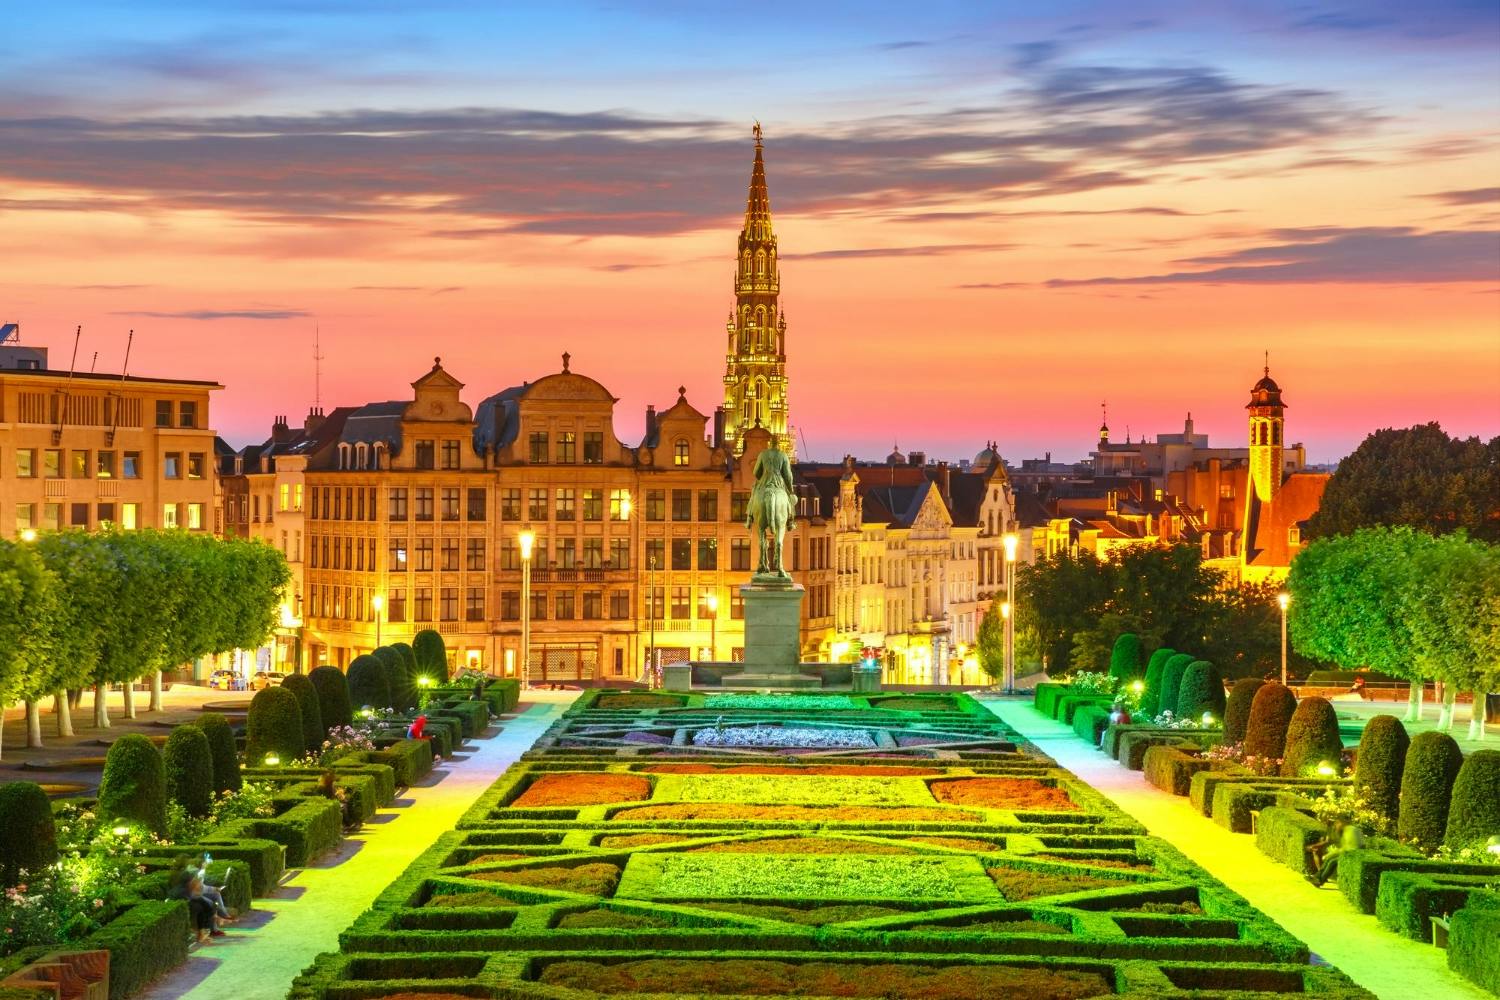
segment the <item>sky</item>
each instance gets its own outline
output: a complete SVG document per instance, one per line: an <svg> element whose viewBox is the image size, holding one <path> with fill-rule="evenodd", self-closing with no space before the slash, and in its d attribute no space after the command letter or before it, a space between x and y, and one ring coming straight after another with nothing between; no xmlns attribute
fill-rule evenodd
<svg viewBox="0 0 1500 1000"><path fill-rule="evenodd" d="M1480 2L1197 2L609 4L364 0L65 0L45 6L0 0L0 316L65 368L81 325L78 367L118 371L132 329L131 374L219 380L212 422L235 446L264 438L276 413L298 422L315 398L314 336L319 338L323 407L402 398L439 355L471 401L560 369L561 352L617 395L616 434L639 441L646 404L671 405L679 385L705 414L720 402L735 250L759 119L782 265L791 413L804 459L881 458L892 446L960 459L994 439L1006 460L1086 455L1106 404L1113 439L1180 430L1185 413L1220 446L1244 440L1244 404L1266 356L1289 404L1286 433L1318 463L1339 459L1373 429L1437 420L1453 434L1500 434L1500 5Z"/></svg>

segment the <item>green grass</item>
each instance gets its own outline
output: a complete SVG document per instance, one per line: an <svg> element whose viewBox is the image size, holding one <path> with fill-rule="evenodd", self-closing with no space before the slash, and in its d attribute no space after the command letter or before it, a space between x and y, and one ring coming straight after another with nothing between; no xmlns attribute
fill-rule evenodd
<svg viewBox="0 0 1500 1000"><path fill-rule="evenodd" d="M722 802L771 805L784 804L827 805L934 805L934 800L922 779L914 777L838 777L787 775L731 775L663 775L658 778L652 801Z"/></svg>

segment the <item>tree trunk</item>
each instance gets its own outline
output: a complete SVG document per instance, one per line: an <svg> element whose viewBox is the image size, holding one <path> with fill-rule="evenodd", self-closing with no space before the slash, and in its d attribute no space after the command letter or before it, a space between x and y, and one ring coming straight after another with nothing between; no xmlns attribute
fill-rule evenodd
<svg viewBox="0 0 1500 1000"><path fill-rule="evenodd" d="M43 747L41 729L40 706L39 702L33 699L28 699L25 703L26 721L27 729L26 744L27 748L39 748Z"/></svg>
<svg viewBox="0 0 1500 1000"><path fill-rule="evenodd" d="M137 717L134 704L133 696L134 680L128 680L122 684L122 693L124 713L125 718L133 720Z"/></svg>
<svg viewBox="0 0 1500 1000"><path fill-rule="evenodd" d="M75 710L79 708L82 700L83 688L72 688L67 691L69 707Z"/></svg>
<svg viewBox="0 0 1500 1000"><path fill-rule="evenodd" d="M1444 684L1437 726L1437 730L1443 732L1450 732L1452 728L1455 703L1458 691L1453 684Z"/></svg>
<svg viewBox="0 0 1500 1000"><path fill-rule="evenodd" d="M93 691L93 710L95 727L107 729L110 725L107 709L108 684L104 681L95 685Z"/></svg>
<svg viewBox="0 0 1500 1000"><path fill-rule="evenodd" d="M153 712L160 712L162 709L162 670L155 670L152 676L149 710Z"/></svg>
<svg viewBox="0 0 1500 1000"><path fill-rule="evenodd" d="M72 737L74 733L71 716L71 711L69 703L68 692L64 690L60 690L53 693L54 703L54 713L56 717L57 736L62 737Z"/></svg>
<svg viewBox="0 0 1500 1000"><path fill-rule="evenodd" d="M1482 742L1486 738L1487 708L1487 693L1476 691L1473 695L1473 704L1468 739Z"/></svg>
<svg viewBox="0 0 1500 1000"><path fill-rule="evenodd" d="M5 706L0 703L0 759L3 759L3 732L4 712Z"/></svg>
<svg viewBox="0 0 1500 1000"><path fill-rule="evenodd" d="M1409 685L1409 703L1408 710L1403 720L1405 722L1417 722L1421 721L1424 686L1424 681L1417 679L1411 681Z"/></svg>

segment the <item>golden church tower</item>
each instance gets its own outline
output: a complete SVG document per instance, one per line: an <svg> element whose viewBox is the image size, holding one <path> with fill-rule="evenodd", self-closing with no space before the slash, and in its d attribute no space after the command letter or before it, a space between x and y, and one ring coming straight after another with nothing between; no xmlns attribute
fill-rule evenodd
<svg viewBox="0 0 1500 1000"><path fill-rule="evenodd" d="M776 239L772 225L763 157L761 129L758 123L754 127L755 152L743 228L739 237L735 282L736 308L728 320L724 411L725 443L736 454L743 452L745 432L759 425L775 435L779 448L795 459L795 447L788 415L785 342L786 322L778 307L779 273Z"/></svg>
<svg viewBox="0 0 1500 1000"><path fill-rule="evenodd" d="M1258 499L1263 502L1273 501L1280 491L1284 474L1283 465L1283 428L1285 407L1278 384L1269 376L1268 363L1261 378L1252 389L1251 398L1246 407L1249 412L1249 471L1250 485Z"/></svg>

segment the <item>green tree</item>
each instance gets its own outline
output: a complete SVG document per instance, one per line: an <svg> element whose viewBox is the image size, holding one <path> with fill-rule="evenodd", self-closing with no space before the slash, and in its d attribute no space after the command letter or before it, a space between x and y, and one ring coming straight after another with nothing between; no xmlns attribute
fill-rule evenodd
<svg viewBox="0 0 1500 1000"><path fill-rule="evenodd" d="M141 824L160 837L166 835L166 775L162 755L147 736L136 733L128 733L117 738L107 753L98 796L98 813L106 822L123 819Z"/></svg>
<svg viewBox="0 0 1500 1000"><path fill-rule="evenodd" d="M43 533L34 543L38 555L54 578L57 593L66 595L66 599L52 602L48 649L50 681L53 685L57 735L63 737L74 735L67 691L90 685L98 668L104 629L109 627L115 615L112 559L97 535L71 531Z"/></svg>
<svg viewBox="0 0 1500 1000"><path fill-rule="evenodd" d="M36 699L51 690L47 646L55 624L55 590L54 579L33 550L24 543L18 544L0 540L0 651L0 713L3 717L3 708L22 700L28 701L28 734L36 726L36 738L40 740L40 728L32 709Z"/></svg>
<svg viewBox="0 0 1500 1000"><path fill-rule="evenodd" d="M981 669L993 680L1003 679L1004 671L1004 618L1001 608L1004 601L997 595L992 601L982 617L977 631L976 642Z"/></svg>
<svg viewBox="0 0 1500 1000"><path fill-rule="evenodd" d="M1136 633L1126 632L1120 634L1115 641L1111 652L1109 670L1110 675L1123 685L1142 676L1143 645L1140 638Z"/></svg>
<svg viewBox="0 0 1500 1000"><path fill-rule="evenodd" d="M414 635L411 647L416 663L416 675L432 677L438 684L448 680L448 667L445 643L440 633L432 629L423 629Z"/></svg>
<svg viewBox="0 0 1500 1000"><path fill-rule="evenodd" d="M1455 699L1460 690L1474 692L1469 738L1485 739L1486 694L1500 689L1500 547L1465 537L1462 533L1443 536L1418 545L1400 600L1411 639L1414 658L1422 674L1445 682L1438 726L1442 731L1451 729Z"/></svg>
<svg viewBox="0 0 1500 1000"><path fill-rule="evenodd" d="M214 785L214 764L209 740L204 731L195 725L185 724L173 728L162 750L168 798L182 806L189 816L204 818L212 812Z"/></svg>

